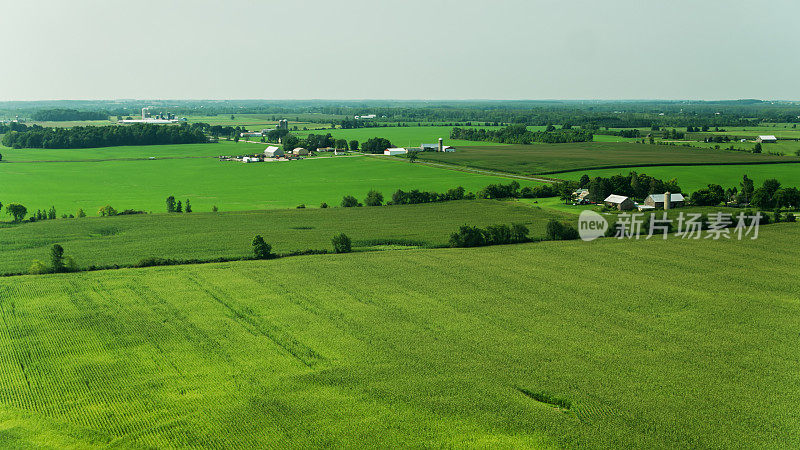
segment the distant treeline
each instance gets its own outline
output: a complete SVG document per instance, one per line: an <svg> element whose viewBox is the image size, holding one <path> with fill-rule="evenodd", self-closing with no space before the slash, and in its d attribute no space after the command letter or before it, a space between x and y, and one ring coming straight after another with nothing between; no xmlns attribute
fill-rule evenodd
<svg viewBox="0 0 800 450"><path fill-rule="evenodd" d="M557 143L580 142L592 141L593 135L590 130L568 128L556 129L550 125L546 131L535 132L528 130L525 125L519 124L505 127L498 130L493 130L470 128L460 128L456 127L451 130L450 139L456 139L474 141L482 141L512 144L529 144L533 142L550 143Z"/></svg>
<svg viewBox="0 0 800 450"><path fill-rule="evenodd" d="M15 148L90 148L115 146L203 143L209 141L200 129L184 125L180 126L163 126L147 124L136 124L128 126L105 126L99 127L93 126L66 128L45 128L38 126L27 127L24 131L14 131L4 135L2 141L3 145Z"/></svg>
<svg viewBox="0 0 800 450"><path fill-rule="evenodd" d="M47 109L35 111L31 116L32 120L37 121L70 121L93 120L107 120L110 114L106 111L80 111L73 109Z"/></svg>

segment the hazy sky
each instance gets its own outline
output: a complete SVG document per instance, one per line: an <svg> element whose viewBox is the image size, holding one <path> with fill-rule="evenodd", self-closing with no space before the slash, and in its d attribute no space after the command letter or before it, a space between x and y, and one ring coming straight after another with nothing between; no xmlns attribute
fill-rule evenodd
<svg viewBox="0 0 800 450"><path fill-rule="evenodd" d="M648 99L799 99L800 52L797 28L800 6L799 0L740 1L736 0L598 0L576 1L515 0L340 0L336 1L74 0L4 0L0 9L0 37L3 61L0 65L0 100L152 98L187 99Z"/></svg>

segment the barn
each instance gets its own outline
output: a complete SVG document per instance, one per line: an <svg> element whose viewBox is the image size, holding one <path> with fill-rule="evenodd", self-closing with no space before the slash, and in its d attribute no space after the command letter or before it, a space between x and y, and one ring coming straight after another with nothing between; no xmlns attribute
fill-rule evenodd
<svg viewBox="0 0 800 450"><path fill-rule="evenodd" d="M665 195L670 194L670 204L668 205L670 208L675 207L679 207L684 206L685 202L684 196L680 193L668 193L664 194L652 194L647 197L644 202L645 205L654 207L655 208L664 208Z"/></svg>
<svg viewBox="0 0 800 450"><path fill-rule="evenodd" d="M603 202L608 206L616 208L619 210L632 210L635 206L633 202L629 197L614 194L610 194Z"/></svg>
<svg viewBox="0 0 800 450"><path fill-rule="evenodd" d="M264 153L265 157L274 158L284 156L284 152L280 147L274 146L269 146L264 151Z"/></svg>
<svg viewBox="0 0 800 450"><path fill-rule="evenodd" d="M778 140L776 136L772 135L759 135L756 140L756 142L761 143L777 143Z"/></svg>

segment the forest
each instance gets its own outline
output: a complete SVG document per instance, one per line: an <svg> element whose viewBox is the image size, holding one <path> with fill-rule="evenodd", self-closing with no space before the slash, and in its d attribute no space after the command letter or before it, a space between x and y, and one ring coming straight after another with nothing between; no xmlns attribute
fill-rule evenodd
<svg viewBox="0 0 800 450"><path fill-rule="evenodd" d="M468 140L471 141L484 141L511 144L529 144L533 142L548 143L556 143L583 142L592 141L593 135L590 130L580 129L574 129L570 127L565 127L561 129L556 129L551 125L544 131L529 131L525 125L511 125L497 130L493 130L470 128L462 128L456 127L451 130L450 139Z"/></svg>
<svg viewBox="0 0 800 450"><path fill-rule="evenodd" d="M4 146L15 148L38 148L61 149L106 147L115 146L202 143L209 141L200 129L186 125L176 126L162 126L146 124L135 124L130 126L90 126L67 128L46 128L36 125L26 128L22 131L12 131L2 137L2 142Z"/></svg>

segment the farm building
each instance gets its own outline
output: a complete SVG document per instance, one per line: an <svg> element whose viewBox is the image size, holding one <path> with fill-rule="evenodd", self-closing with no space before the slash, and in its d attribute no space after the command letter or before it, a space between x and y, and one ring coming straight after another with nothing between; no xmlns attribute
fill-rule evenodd
<svg viewBox="0 0 800 450"><path fill-rule="evenodd" d="M242 162L244 163L248 163L261 162L261 159L260 159L256 157L248 157L246 156L242 158Z"/></svg>
<svg viewBox="0 0 800 450"><path fill-rule="evenodd" d="M776 136L772 135L759 135L756 140L756 142L761 143L776 143L778 140Z"/></svg>
<svg viewBox="0 0 800 450"><path fill-rule="evenodd" d="M438 144L421 144L419 148L420 148L420 151L437 151L438 149Z"/></svg>
<svg viewBox="0 0 800 450"><path fill-rule="evenodd" d="M632 210L635 206L633 202L629 197L614 194L610 194L603 202L608 206L617 208L619 210Z"/></svg>
<svg viewBox="0 0 800 450"><path fill-rule="evenodd" d="M262 137L263 135L263 133L259 132L242 132L241 134L240 132L240 137Z"/></svg>
<svg viewBox="0 0 800 450"><path fill-rule="evenodd" d="M654 207L655 208L664 208L665 195L670 194L670 203L667 208L684 206L685 202L685 199L683 195L679 193L667 193L665 194L652 194L647 197L644 202L645 205Z"/></svg>
<svg viewBox="0 0 800 450"><path fill-rule="evenodd" d="M642 204L637 204L636 206L640 212L645 211L650 211L655 210L655 207L653 206Z"/></svg>
<svg viewBox="0 0 800 450"><path fill-rule="evenodd" d="M279 147L275 146L269 146L264 151L264 153L265 157L276 158L276 157L280 157L285 155L284 151Z"/></svg>
<svg viewBox="0 0 800 450"><path fill-rule="evenodd" d="M296 147L292 152L293 155L298 156L307 156L309 153L307 149L300 147Z"/></svg>
<svg viewBox="0 0 800 450"><path fill-rule="evenodd" d="M573 193L573 197L577 200L582 200L587 199L590 193L588 189L576 189Z"/></svg>
<svg viewBox="0 0 800 450"><path fill-rule="evenodd" d="M443 146L442 151L447 152L455 152L455 147L449 146Z"/></svg>
<svg viewBox="0 0 800 450"><path fill-rule="evenodd" d="M404 154L405 154L409 152L404 148L390 148L385 150L384 151L384 155L386 155L390 156Z"/></svg>
<svg viewBox="0 0 800 450"><path fill-rule="evenodd" d="M320 152L334 152L335 150L334 148L330 147L321 147L323 148L319 148L315 151Z"/></svg>

